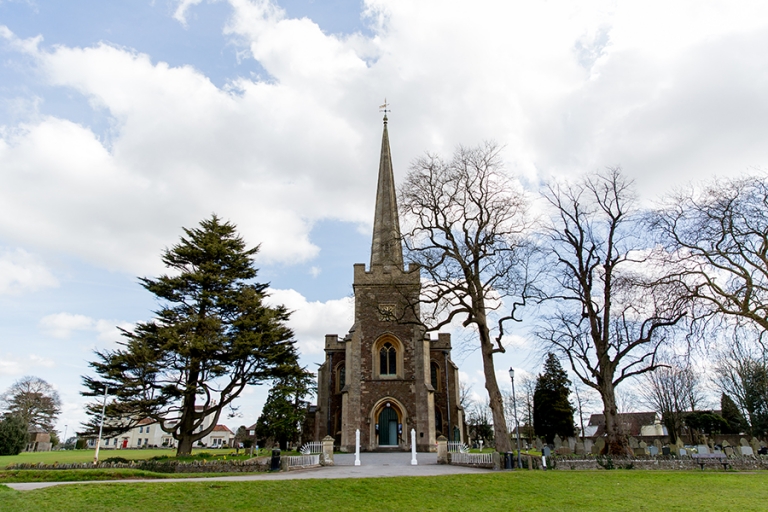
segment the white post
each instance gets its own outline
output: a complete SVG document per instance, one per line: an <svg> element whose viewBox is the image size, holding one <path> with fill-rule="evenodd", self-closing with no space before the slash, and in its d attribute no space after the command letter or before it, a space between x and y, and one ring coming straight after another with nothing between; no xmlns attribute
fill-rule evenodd
<svg viewBox="0 0 768 512"><path fill-rule="evenodd" d="M96 446L94 457L94 465L98 464L99 451L102 435L105 412L106 401L107 401L108 386L106 386L105 389L103 404L102 409L99 433Z"/></svg>
<svg viewBox="0 0 768 512"><path fill-rule="evenodd" d="M411 439L412 449L411 447L412 456L411 465L417 465L416 450L416 434L415 429L411 429Z"/></svg>
<svg viewBox="0 0 768 512"><path fill-rule="evenodd" d="M356 466L360 466L361 465L360 458L360 431L358 428L356 431L356 446L355 457L355 461L354 465Z"/></svg>
<svg viewBox="0 0 768 512"><path fill-rule="evenodd" d="M547 469L546 460L546 456L542 455L542 461L543 469L545 470Z"/></svg>

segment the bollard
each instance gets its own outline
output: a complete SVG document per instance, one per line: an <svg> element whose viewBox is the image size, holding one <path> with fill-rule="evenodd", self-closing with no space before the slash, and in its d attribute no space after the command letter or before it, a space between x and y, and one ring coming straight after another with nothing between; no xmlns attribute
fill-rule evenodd
<svg viewBox="0 0 768 512"><path fill-rule="evenodd" d="M355 461L354 465L356 466L360 466L361 465L360 458L360 431L358 428L356 431L356 446L355 457Z"/></svg>

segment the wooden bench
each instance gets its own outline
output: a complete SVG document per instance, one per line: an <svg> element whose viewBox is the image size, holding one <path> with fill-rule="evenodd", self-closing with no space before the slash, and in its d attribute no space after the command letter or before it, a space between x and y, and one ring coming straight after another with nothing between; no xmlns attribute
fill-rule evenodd
<svg viewBox="0 0 768 512"><path fill-rule="evenodd" d="M724 469L728 469L729 463L726 455L722 453L713 453L709 454L692 454L691 456L700 466L703 471L705 464L712 462L718 463L722 465Z"/></svg>

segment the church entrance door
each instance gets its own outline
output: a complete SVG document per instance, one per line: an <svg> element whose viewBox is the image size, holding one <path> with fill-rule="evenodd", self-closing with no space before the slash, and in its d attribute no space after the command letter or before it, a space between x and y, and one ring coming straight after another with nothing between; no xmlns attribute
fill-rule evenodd
<svg viewBox="0 0 768 512"><path fill-rule="evenodd" d="M396 411L390 407L385 407L380 414L378 422L379 426L379 446L398 446L398 417Z"/></svg>

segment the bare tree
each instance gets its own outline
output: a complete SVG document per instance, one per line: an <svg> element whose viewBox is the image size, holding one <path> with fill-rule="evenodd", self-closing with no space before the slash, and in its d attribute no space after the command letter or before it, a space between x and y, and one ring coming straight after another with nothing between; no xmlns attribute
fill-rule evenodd
<svg viewBox="0 0 768 512"><path fill-rule="evenodd" d="M486 388L489 396L497 451L511 451L506 425L502 395L497 382L493 360L494 354L506 351L502 342L505 322L517 320L516 311L524 304L529 281L527 259L530 251L523 236L528 226L526 219L527 204L524 195L516 190L504 172L499 155L499 147L492 143L470 148L459 147L449 162L431 154L414 162L400 191L399 203L408 228L403 234L410 261L419 265L425 274L420 305L421 316L428 330L435 330L456 320L476 329L481 350Z"/></svg>
<svg viewBox="0 0 768 512"><path fill-rule="evenodd" d="M573 385L574 404L575 404L579 422L580 436L583 442L585 435L585 418L588 419L599 402L599 395L596 397L594 389L585 385L579 380L574 380Z"/></svg>
<svg viewBox="0 0 768 512"><path fill-rule="evenodd" d="M505 413L508 424L512 426L511 430L514 431L515 421L514 415L516 406L521 437L530 441L534 438L533 421L533 397L536 383L536 379L526 375L519 377L516 376L515 387L516 395L512 396L511 386L508 391L503 391L505 407Z"/></svg>
<svg viewBox="0 0 768 512"><path fill-rule="evenodd" d="M669 361L667 366L660 367L655 370L644 375L641 381L640 398L644 404L660 414L663 423L667 428L672 443L675 443L681 432L684 425L684 418L687 412L697 410L703 401L703 397L698 376L686 361Z"/></svg>
<svg viewBox="0 0 768 512"><path fill-rule="evenodd" d="M751 434L755 436L764 436L768 434L768 354L760 348L751 347L745 343L732 343L729 350L721 354L716 362L714 382L719 391L734 398L737 405L745 417L749 421Z"/></svg>
<svg viewBox="0 0 768 512"><path fill-rule="evenodd" d="M545 317L537 331L538 337L551 349L558 351L568 360L575 375L586 385L596 390L601 396L606 424L607 441L606 449L609 453L624 454L628 452L628 444L617 420L616 387L629 378L654 370L658 366L657 353L667 340L664 332L683 318L684 314L661 286L648 287L654 269L649 268L645 241L639 233L631 183L624 178L618 168L591 175L574 184L550 184L545 195L554 212L545 247L548 258L544 264L551 270L551 284L544 297L555 310Z"/></svg>
<svg viewBox="0 0 768 512"><path fill-rule="evenodd" d="M41 378L30 376L26 376L13 383L0 397L0 405L9 413L20 416L28 427L38 427L48 432L53 432L56 419L61 410L61 402L58 392L47 382Z"/></svg>
<svg viewBox="0 0 768 512"><path fill-rule="evenodd" d="M713 181L699 191L691 188L669 198L663 208L655 213L652 226L665 246L667 263L675 270L668 275L669 282L676 285L675 293L691 302L694 317L698 319L722 319L723 315L739 323L745 321L759 329L763 334L768 331L768 214L768 187L765 176L752 176L739 179Z"/></svg>

